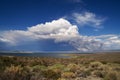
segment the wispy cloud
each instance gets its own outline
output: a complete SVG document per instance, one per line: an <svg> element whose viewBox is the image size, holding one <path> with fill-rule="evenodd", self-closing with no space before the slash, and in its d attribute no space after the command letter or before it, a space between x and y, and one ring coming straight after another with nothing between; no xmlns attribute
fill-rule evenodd
<svg viewBox="0 0 120 80"><path fill-rule="evenodd" d="M101 17L100 17L93 13L89 12L85 12L81 13L73 13L73 20L78 24L82 26L85 26L86 25L91 27L100 28L100 27L104 21L106 19Z"/></svg>

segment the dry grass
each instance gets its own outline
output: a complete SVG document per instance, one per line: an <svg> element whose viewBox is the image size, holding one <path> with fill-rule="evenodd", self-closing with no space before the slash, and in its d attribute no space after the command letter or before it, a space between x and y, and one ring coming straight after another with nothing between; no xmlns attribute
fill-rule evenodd
<svg viewBox="0 0 120 80"><path fill-rule="evenodd" d="M0 80L120 80L120 76L119 78L120 72L120 53L110 53L108 54L103 53L99 54L69 54L76 57L70 58L49 58L31 57L15 57L1 56L0 59Z"/></svg>

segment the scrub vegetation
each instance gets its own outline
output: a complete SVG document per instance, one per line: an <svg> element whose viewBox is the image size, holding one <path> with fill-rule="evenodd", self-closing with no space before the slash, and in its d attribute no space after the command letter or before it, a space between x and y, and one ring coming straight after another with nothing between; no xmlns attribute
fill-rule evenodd
<svg viewBox="0 0 120 80"><path fill-rule="evenodd" d="M73 57L71 58L64 58L40 57L24 57L6 56L1 56L0 59L0 80L120 80L120 54L119 52L117 53L112 53L104 54L106 53L92 54L71 54L69 55Z"/></svg>

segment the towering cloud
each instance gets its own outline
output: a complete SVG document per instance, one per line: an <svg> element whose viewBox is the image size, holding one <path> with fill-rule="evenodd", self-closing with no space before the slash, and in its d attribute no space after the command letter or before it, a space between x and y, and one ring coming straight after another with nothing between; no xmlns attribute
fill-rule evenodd
<svg viewBox="0 0 120 80"><path fill-rule="evenodd" d="M29 27L28 26L27 30L14 30L6 31L1 34L0 35L0 43L6 43L10 46L19 46L21 44L33 42L44 40L54 40L52 41L56 44L63 42L64 42L72 46L76 49L80 51L92 51L104 49L116 49L120 47L120 35L109 35L93 36L84 36L79 33L77 25L73 25L67 20L63 18L61 18L57 20L53 20L52 22L47 22L44 24L39 24L35 26ZM87 24L85 23L90 22L89 19L89 18L91 19L92 14L89 15L85 17L88 17L88 20L82 18L83 19L81 22L83 22L83 24ZM92 22L93 23L95 23L95 25L100 25L100 22L102 21L94 21L94 18ZM80 20L81 18L82 17L78 17ZM77 15L79 14L74 14Z"/></svg>

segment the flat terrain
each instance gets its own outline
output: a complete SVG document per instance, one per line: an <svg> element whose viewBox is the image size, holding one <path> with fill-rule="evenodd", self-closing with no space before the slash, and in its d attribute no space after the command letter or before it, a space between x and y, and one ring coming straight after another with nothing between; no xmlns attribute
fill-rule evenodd
<svg viewBox="0 0 120 80"><path fill-rule="evenodd" d="M120 80L120 52L111 52L107 53L103 53L85 54L64 54L70 56L70 58L64 58L46 57L29 57L11 56L0 56L0 80Z"/></svg>

